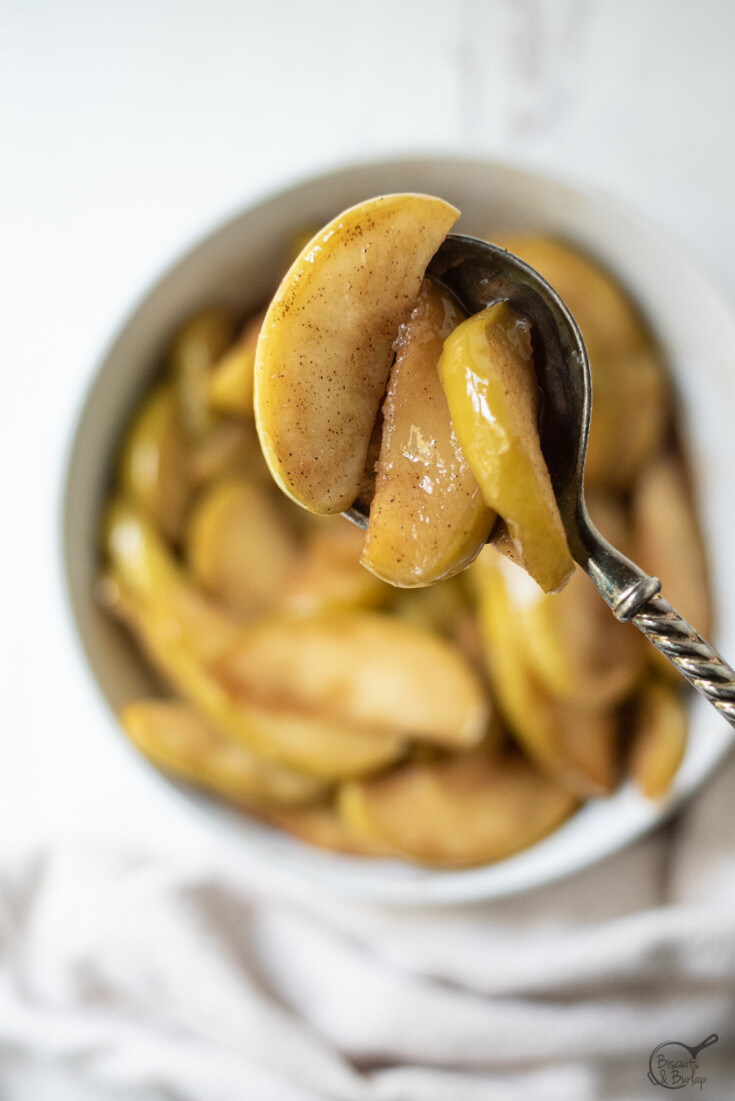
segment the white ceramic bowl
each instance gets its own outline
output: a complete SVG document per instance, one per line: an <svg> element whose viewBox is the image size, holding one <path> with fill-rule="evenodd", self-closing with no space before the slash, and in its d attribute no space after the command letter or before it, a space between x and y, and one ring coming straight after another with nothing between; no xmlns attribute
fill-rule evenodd
<svg viewBox="0 0 735 1101"><path fill-rule="evenodd" d="M546 179L508 166L456 159L435 158L378 163L340 170L296 185L248 209L189 250L143 297L105 353L77 425L69 463L64 510L64 548L71 607L91 671L109 705L111 731L117 725L113 710L148 686L148 675L134 650L92 602L92 589L97 570L98 521L121 429L148 382L172 330L195 309L214 300L246 309L263 301L278 279L282 244L302 226L323 223L345 208L375 194L402 191L434 193L457 205L463 213L457 231L481 235L494 231L531 230L562 235L600 257L637 299L662 344L678 390L710 556L718 624L715 642L725 655L735 656L735 582L728 569L733 538L731 472L735 463L735 435L729 415L735 407L735 322L714 289L675 248L608 197ZM489 866L463 871L433 871L397 862L346 857L318 851L161 778L161 798L184 798L214 825L285 872L353 898L414 904L462 901L506 895L555 879L596 861L647 831L712 774L732 743L730 727L706 704L697 699L692 706L690 746L672 792L663 803L649 803L626 784L610 798L589 803L553 835L521 854Z"/></svg>

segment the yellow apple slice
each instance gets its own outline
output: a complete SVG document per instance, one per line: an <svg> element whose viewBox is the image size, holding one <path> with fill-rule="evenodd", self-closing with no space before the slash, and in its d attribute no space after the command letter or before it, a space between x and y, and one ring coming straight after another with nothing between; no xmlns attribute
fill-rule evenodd
<svg viewBox="0 0 735 1101"><path fill-rule="evenodd" d="M516 615L512 594L515 587L526 583L525 575L520 568L488 547L471 568L478 595L487 667L500 711L517 741L536 763L573 793L583 797L598 796L613 791L618 779L619 724L616 713L608 707L582 706L574 699L561 699L552 695L529 668L524 641L524 629Z"/></svg>
<svg viewBox="0 0 735 1101"><path fill-rule="evenodd" d="M306 545L295 560L282 585L278 602L284 612L300 616L306 616L351 609L373 607L385 602L395 591L361 567L359 560L364 540L364 532L341 517L310 517L314 524L309 533Z"/></svg>
<svg viewBox="0 0 735 1101"><path fill-rule="evenodd" d="M626 351L604 354L590 340L588 347L594 396L585 469L585 480L588 486L606 488L621 492L628 492L647 464L651 462L664 445L672 421L672 392L658 353L648 341Z"/></svg>
<svg viewBox="0 0 735 1101"><path fill-rule="evenodd" d="M400 329L383 412L383 430L375 489L361 561L366 568L393 585L409 588L428 585L457 573L476 557L487 538L496 515L485 503L479 486L459 446L437 370L444 342L464 317L450 297L429 280L423 281L411 315Z"/></svg>
<svg viewBox="0 0 735 1101"><path fill-rule="evenodd" d="M391 607L391 613L416 626L449 638L454 636L458 623L470 610L469 597L459 578L451 578L420 589L394 591L394 598Z"/></svg>
<svg viewBox="0 0 735 1101"><path fill-rule="evenodd" d="M642 317L629 296L603 267L576 247L552 238L530 235L500 238L499 243L534 267L559 293L579 325L589 353L594 397L585 472L586 485L625 490L661 448L672 415L672 394L658 354Z"/></svg>
<svg viewBox="0 0 735 1101"><path fill-rule="evenodd" d="M222 732L240 742L256 755L326 781L331 781L368 774L397 761L407 749L407 739L381 730L354 727L329 717L276 706L264 706L244 700L230 692L212 672L199 652L193 630L189 634L180 599L145 603L134 596L113 573L110 580L118 595L109 607L129 628L147 657L166 682Z"/></svg>
<svg viewBox="0 0 735 1101"><path fill-rule="evenodd" d="M120 501L110 511L106 528L106 550L112 567L105 588L109 610L121 617L155 668L170 685L221 730L244 743L253 752L290 767L329 780L365 774L398 759L406 749L407 739L400 731L363 727L359 729L330 715L310 714L288 707L278 698L267 707L234 696L210 670L241 636L242 624L193 586L171 558L150 524Z"/></svg>
<svg viewBox="0 0 735 1101"><path fill-rule="evenodd" d="M562 823L577 807L576 799L560 785L522 758L490 756L482 747L471 752L454 754L443 761L421 764L414 761L380 777L344 784L339 791L339 809L346 823L358 835L423 863L451 867L471 866L500 860L539 841Z"/></svg>
<svg viewBox="0 0 735 1101"><path fill-rule="evenodd" d="M133 422L123 446L119 468L120 487L152 520L167 539L176 541L181 537L186 510L191 492L184 439L178 416L177 399L173 386L165 384L155 388L145 401Z"/></svg>
<svg viewBox="0 0 735 1101"><path fill-rule="evenodd" d="M194 580L242 616L251 618L272 608L278 599L278 593L292 565L295 555L294 537L279 514L279 503L267 489L242 478L226 478L212 484L196 504L189 522L186 543L187 560Z"/></svg>
<svg viewBox="0 0 735 1101"><path fill-rule="evenodd" d="M355 831L338 811L333 802L323 802L312 806L272 807L258 811L258 816L309 844L337 852L360 856L385 856L396 855L385 844Z"/></svg>
<svg viewBox="0 0 735 1101"><path fill-rule="evenodd" d="M205 662L215 660L233 644L241 628L240 623L194 587L190 580L146 518L127 502L118 498L108 509L103 534L104 549L110 566L112 578L136 605L155 603L162 623L169 621L169 633L174 640L184 636L189 639L197 658Z"/></svg>
<svg viewBox="0 0 735 1101"><path fill-rule="evenodd" d="M242 698L267 706L277 705L312 714L322 714L355 727L402 734L452 747L474 745L482 738L489 720L489 705L478 678L455 647L431 633L386 615L357 611L298 620L281 619L258 623L244 630L233 649L216 666L217 675L228 689Z"/></svg>
<svg viewBox="0 0 735 1101"><path fill-rule="evenodd" d="M187 464L189 475L196 491L217 479L226 476L247 475L250 480L256 480L272 486L272 480L263 459L256 433L253 426L240 420L218 418L197 442L189 441L187 448Z"/></svg>
<svg viewBox="0 0 735 1101"><path fill-rule="evenodd" d="M680 686L662 681L652 680L645 689L640 702L631 756L630 768L633 781L647 798L656 799L664 795L673 781L685 752L688 733L687 710Z"/></svg>
<svg viewBox="0 0 735 1101"><path fill-rule="evenodd" d="M126 705L119 714L121 724L133 742L151 762L161 769L235 803L296 804L311 802L319 798L323 791L321 782L304 774L290 770L253 754L240 742L226 735L185 703L172 700L139 700Z"/></svg>
<svg viewBox="0 0 735 1101"><path fill-rule="evenodd" d="M168 365L177 395L179 412L184 429L188 438L194 440L201 438L211 426L215 415L209 405L209 387L211 371L232 343L235 335L235 320L229 310L214 307L202 311L189 319L175 335L168 352Z"/></svg>
<svg viewBox="0 0 735 1101"><path fill-rule="evenodd" d="M544 594L531 578L521 570L504 568L504 572L518 636L529 669L551 695L584 707L599 709L616 704L631 692L644 670L648 649L642 636L632 624L620 622L613 616L594 585L583 571L577 570L562 592L554 595ZM591 498L589 502L592 515L615 547L624 550L629 539L625 517L621 507L612 501Z"/></svg>
<svg viewBox="0 0 735 1101"><path fill-rule="evenodd" d="M318 513L337 513L349 508L357 497L372 428L388 380L398 328L407 317L429 261L460 213L442 200L424 195L402 194L376 198L349 209L322 229L299 255L282 282L266 314L257 347L255 370L255 414L261 445L276 482L299 504Z"/></svg>
<svg viewBox="0 0 735 1101"><path fill-rule="evenodd" d="M663 593L676 609L701 634L707 637L711 629L712 612L706 558L701 534L687 484L683 465L676 456L668 454L651 463L642 474L633 493L632 508L635 551L635 561L661 581ZM678 682L679 676L667 660L659 656L661 668L672 674Z"/></svg>
<svg viewBox="0 0 735 1101"><path fill-rule="evenodd" d="M211 407L221 413L241 417L251 417L253 413L253 397L255 354L258 338L265 314L261 310L247 322L241 335L213 367L208 382L208 394Z"/></svg>
<svg viewBox="0 0 735 1101"><path fill-rule="evenodd" d="M488 505L502 517L525 568L545 592L561 589L574 570L556 500L541 450L537 425L537 387L532 358L529 323L512 312L505 303L499 303L462 323L447 339L439 368L457 438Z"/></svg>

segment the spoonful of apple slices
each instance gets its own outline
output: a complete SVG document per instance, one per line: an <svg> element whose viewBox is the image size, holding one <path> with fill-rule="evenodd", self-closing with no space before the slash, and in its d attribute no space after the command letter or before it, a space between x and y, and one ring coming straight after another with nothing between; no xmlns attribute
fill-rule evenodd
<svg viewBox="0 0 735 1101"><path fill-rule="evenodd" d="M735 726L735 672L660 594L662 586L612 546L593 525L585 504L583 480L591 411L592 389L588 356L580 330L561 298L533 268L503 249L479 239L463 236L447 236L430 263L426 274L450 292L468 315L481 315L500 301L531 323L536 377L544 399L539 428L540 442L569 547L574 560L584 569L619 620L630 620L700 693ZM367 517L352 510L346 514L362 526Z"/></svg>
<svg viewBox="0 0 735 1101"><path fill-rule="evenodd" d="M582 487L591 409L591 383L588 356L579 328L560 297L535 270L503 249L471 237L446 235L459 214L451 205L426 195L395 195L368 201L341 214L310 242L285 277L266 315L255 357L255 412L262 448L275 480L290 497L314 513L341 513L368 532L362 563L397 584L427 584L460 570L475 558L501 516L524 566L548 592L563 586L576 561L589 576L618 619L631 621L701 694L735 726L735 672L660 594L661 584L612 547L591 523ZM371 502L361 491L366 458L382 403L385 420L380 458L388 490L378 484ZM408 409L411 393L430 394L435 417L430 444ZM395 522L397 492L432 504L415 510L411 522ZM420 564L420 581L400 567L392 578L384 560L400 563L405 556ZM525 360L530 370L524 383L516 367ZM518 434L529 444L517 452L511 445ZM381 534L377 525L383 508L388 519ZM482 439L500 433L488 449ZM447 401L432 400L442 387ZM409 362L401 380L401 357ZM399 439L391 454L391 432Z"/></svg>

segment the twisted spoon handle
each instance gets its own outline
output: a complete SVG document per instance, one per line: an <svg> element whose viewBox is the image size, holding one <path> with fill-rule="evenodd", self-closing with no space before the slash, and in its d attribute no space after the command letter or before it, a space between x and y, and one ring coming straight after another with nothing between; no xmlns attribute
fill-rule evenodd
<svg viewBox="0 0 735 1101"><path fill-rule="evenodd" d="M735 672L720 656L663 597L657 596L649 600L629 619L675 667L731 724L735 726Z"/></svg>
<svg viewBox="0 0 735 1101"><path fill-rule="evenodd" d="M578 528L571 528L572 540L577 533L580 537L574 545L576 559L593 581L600 593L619 620L632 622L674 666L686 680L718 710L731 725L735 726L735 672L705 639L660 595L661 583L657 578L648 575L604 539L582 511Z"/></svg>

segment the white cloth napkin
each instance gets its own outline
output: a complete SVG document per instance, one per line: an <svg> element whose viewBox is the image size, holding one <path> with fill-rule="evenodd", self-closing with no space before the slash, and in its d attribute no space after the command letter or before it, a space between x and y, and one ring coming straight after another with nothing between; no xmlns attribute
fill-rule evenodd
<svg viewBox="0 0 735 1101"><path fill-rule="evenodd" d="M257 875L221 862L204 869L75 848L15 851L0 848L0 1097L5 1101L86 1101L92 1099L203 1101L529 1101L631 1101L659 1096L647 1076L652 1049L671 1040L694 1046L714 1032L720 1039L699 1056L699 1084L683 1087L676 1096L721 1099L735 1097L735 761L673 826L582 875L513 899L458 908L409 910L350 905L265 887Z"/></svg>

